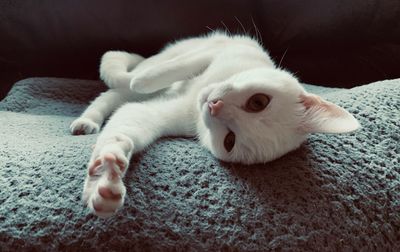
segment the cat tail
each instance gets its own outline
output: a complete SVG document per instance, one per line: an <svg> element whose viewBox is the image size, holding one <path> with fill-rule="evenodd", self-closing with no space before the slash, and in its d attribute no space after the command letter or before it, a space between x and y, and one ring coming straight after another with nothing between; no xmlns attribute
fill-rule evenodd
<svg viewBox="0 0 400 252"><path fill-rule="evenodd" d="M100 67L100 79L110 88L129 88L130 83L132 76L130 72L139 63L145 59L137 54L129 53L121 51L107 51L102 57Z"/></svg>

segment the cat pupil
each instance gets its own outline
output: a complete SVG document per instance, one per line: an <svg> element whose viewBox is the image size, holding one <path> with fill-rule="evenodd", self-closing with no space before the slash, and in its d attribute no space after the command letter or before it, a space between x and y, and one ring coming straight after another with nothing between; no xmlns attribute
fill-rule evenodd
<svg viewBox="0 0 400 252"><path fill-rule="evenodd" d="M235 135L231 130L226 136L224 140L224 146L227 152L230 152L233 148L235 144Z"/></svg>
<svg viewBox="0 0 400 252"><path fill-rule="evenodd" d="M261 108L263 106L263 102L260 100L256 100L254 101L253 101L256 108Z"/></svg>

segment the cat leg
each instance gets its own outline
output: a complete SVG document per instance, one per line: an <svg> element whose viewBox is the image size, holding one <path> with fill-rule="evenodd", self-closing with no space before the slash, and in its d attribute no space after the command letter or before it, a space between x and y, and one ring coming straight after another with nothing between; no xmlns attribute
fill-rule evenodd
<svg viewBox="0 0 400 252"><path fill-rule="evenodd" d="M175 82L192 78L204 71L211 62L216 49L202 48L193 50L165 61L156 63L148 68L143 69L139 69L133 73L133 77L130 83L130 87L132 91L145 94L152 93L170 86Z"/></svg>
<svg viewBox="0 0 400 252"><path fill-rule="evenodd" d="M115 110L124 103L128 101L133 97L130 91L126 89L110 89L104 92L93 101L83 113L80 117L73 121L70 126L70 130L73 135L92 134L98 133L102 124L107 117Z"/></svg>
<svg viewBox="0 0 400 252"><path fill-rule="evenodd" d="M161 136L181 135L186 136L193 135L196 125L193 117L194 113L188 110L177 113L181 107L188 107L192 100L180 98L172 100L159 100L140 103L129 103L122 106L116 111L107 123L98 138L89 162L87 176L83 192L83 200L91 210L97 215L107 217L119 209L123 204L126 189L122 181L128 167L132 154L139 152L148 146Z"/></svg>
<svg viewBox="0 0 400 252"><path fill-rule="evenodd" d="M122 181L123 178L129 165L129 160L132 154L133 148L133 143L130 138L122 134L115 134L102 141L98 142L97 143L88 166L88 174L86 178L82 197L84 202L85 202L92 212L101 217L109 217L123 205L126 192L126 189Z"/></svg>
<svg viewBox="0 0 400 252"><path fill-rule="evenodd" d="M130 83L132 76L132 71L138 64L144 60L144 58L137 54L120 51L107 51L102 57L100 67L100 77L108 87L113 88L129 88Z"/></svg>
<svg viewBox="0 0 400 252"><path fill-rule="evenodd" d="M158 128L161 124L153 124L155 115L151 108L139 103L129 103L118 109L105 126L98 138L90 159L82 197L84 202L93 213L101 217L106 217L110 216L114 213L123 205L126 189L122 180L128 168L130 159L133 153L141 150L154 141L159 135L160 130Z"/></svg>

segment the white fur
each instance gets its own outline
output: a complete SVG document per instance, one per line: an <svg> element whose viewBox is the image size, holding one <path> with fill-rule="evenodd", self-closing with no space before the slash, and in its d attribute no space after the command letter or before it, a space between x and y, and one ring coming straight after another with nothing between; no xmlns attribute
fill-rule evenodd
<svg viewBox="0 0 400 252"><path fill-rule="evenodd" d="M99 136L89 163L89 171L97 173L88 175L83 194L84 201L98 216L108 216L122 206L125 193L125 188L121 180L125 172L132 154L144 149L161 136L197 136L201 144L219 159L230 162L238 162L246 164L263 163L273 160L299 147L309 133L318 132L341 133L357 129L359 124L350 113L339 107L305 91L296 78L284 70L276 68L266 51L252 38L244 36L231 36L221 33L213 33L207 36L188 39L171 44L158 54L146 59L134 54L123 52L108 52L103 56L100 69L101 77L111 89L100 95L77 120L71 124L71 132L84 134L97 133L106 118L112 114L110 119ZM248 98L257 92L270 96L270 102L264 110L257 113L250 113L242 109ZM229 130L235 132L236 140L233 148L229 153L224 146L224 140ZM217 100L223 101L224 105L217 116L211 116L208 103ZM107 188L114 194L121 195L121 199L110 199L99 194L100 187Z"/></svg>

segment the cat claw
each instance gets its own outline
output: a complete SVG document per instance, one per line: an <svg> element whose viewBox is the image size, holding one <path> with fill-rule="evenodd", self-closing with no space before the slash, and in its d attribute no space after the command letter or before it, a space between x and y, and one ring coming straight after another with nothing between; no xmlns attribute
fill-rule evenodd
<svg viewBox="0 0 400 252"><path fill-rule="evenodd" d="M70 126L70 130L73 135L81 135L94 134L99 132L100 127L98 124L91 120L87 118L83 118L81 117L72 122Z"/></svg>
<svg viewBox="0 0 400 252"><path fill-rule="evenodd" d="M125 171L128 165L126 158L113 153L108 152L99 156L93 163L89 165L88 174L85 183L83 194L83 200L91 211L97 216L106 218L112 215L123 205L126 189L122 181L122 175Z"/></svg>

